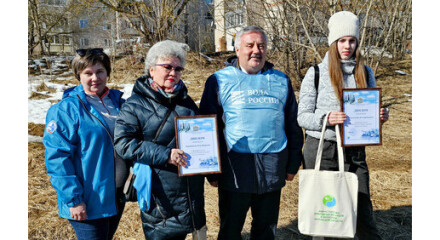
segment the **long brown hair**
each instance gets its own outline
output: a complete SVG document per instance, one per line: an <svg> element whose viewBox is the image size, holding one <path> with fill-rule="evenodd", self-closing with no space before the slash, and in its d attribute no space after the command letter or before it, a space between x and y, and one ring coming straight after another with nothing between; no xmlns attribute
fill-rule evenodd
<svg viewBox="0 0 440 240"><path fill-rule="evenodd" d="M343 84L344 80L343 79L343 75L341 67L341 59L338 52L337 43L339 41L336 41L331 44L329 48L328 61L329 74L332 85L337 98L341 99ZM365 76L364 60L360 52L360 49L357 45L355 52L355 59L356 61L355 72L356 88L366 88L367 84L367 80Z"/></svg>

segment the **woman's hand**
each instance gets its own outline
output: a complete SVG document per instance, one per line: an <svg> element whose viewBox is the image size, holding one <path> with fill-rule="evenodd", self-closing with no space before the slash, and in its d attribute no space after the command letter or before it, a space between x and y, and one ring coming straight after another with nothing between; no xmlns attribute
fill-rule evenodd
<svg viewBox="0 0 440 240"><path fill-rule="evenodd" d="M170 158L167 162L176 166L180 166L179 165L184 167L188 164L187 163L184 159L187 159L187 157L184 152L183 150L177 149L172 149L171 151Z"/></svg>
<svg viewBox="0 0 440 240"><path fill-rule="evenodd" d="M330 112L330 114L328 116L328 121L329 125L334 126L338 124L340 124L344 123L345 120L347 120L346 114L343 112Z"/></svg>
<svg viewBox="0 0 440 240"><path fill-rule="evenodd" d="M208 181L211 186L214 187L218 187L218 181L214 181L210 182Z"/></svg>
<svg viewBox="0 0 440 240"><path fill-rule="evenodd" d="M288 173L285 180L290 181L292 181L294 179L295 175L296 174L290 174Z"/></svg>
<svg viewBox="0 0 440 240"><path fill-rule="evenodd" d="M389 118L389 112L388 108L381 108L380 111L380 117L381 123L385 123Z"/></svg>
<svg viewBox="0 0 440 240"><path fill-rule="evenodd" d="M84 202L82 202L73 207L70 207L70 213L72 218L79 221L88 219L87 218L86 205Z"/></svg>

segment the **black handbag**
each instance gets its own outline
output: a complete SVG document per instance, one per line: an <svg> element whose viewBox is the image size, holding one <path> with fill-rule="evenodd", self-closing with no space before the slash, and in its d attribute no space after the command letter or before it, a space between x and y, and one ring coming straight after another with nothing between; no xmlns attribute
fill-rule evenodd
<svg viewBox="0 0 440 240"><path fill-rule="evenodd" d="M130 170L129 175L124 185L123 192L124 197L126 202L137 202L137 192L133 185L135 180L136 176L133 172L133 167L130 167L129 172Z"/></svg>

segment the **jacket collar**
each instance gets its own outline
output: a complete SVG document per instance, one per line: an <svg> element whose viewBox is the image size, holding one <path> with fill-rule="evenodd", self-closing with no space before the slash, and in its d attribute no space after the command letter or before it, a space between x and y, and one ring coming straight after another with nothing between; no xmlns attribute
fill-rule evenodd
<svg viewBox="0 0 440 240"><path fill-rule="evenodd" d="M85 92L82 85L80 83L80 85L73 87L69 88L64 91L62 99L64 99L68 97L74 97L79 96L79 97L84 103L88 105ZM123 93L119 90L109 89L106 94L107 95L108 94L114 105L118 110L122 104L124 100L122 98Z"/></svg>
<svg viewBox="0 0 440 240"><path fill-rule="evenodd" d="M150 85L148 81L149 76L148 74L138 78L133 88L133 92L143 97L148 98L165 105L168 103L173 103L179 100L183 100L187 98L188 96L188 91L185 85L183 85L178 94L175 96L171 98L167 98L157 91L153 90Z"/></svg>
<svg viewBox="0 0 440 240"><path fill-rule="evenodd" d="M356 61L353 57L352 59L346 60L341 60L341 69L343 73L343 74L347 75L354 74L354 72L356 64ZM329 66L328 63L328 52L326 52L326 53L322 62L322 63L328 67Z"/></svg>

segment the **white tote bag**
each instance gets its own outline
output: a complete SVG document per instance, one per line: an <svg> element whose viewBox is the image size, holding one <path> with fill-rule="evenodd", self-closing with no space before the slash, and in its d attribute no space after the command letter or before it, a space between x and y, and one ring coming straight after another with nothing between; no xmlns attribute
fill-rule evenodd
<svg viewBox="0 0 440 240"><path fill-rule="evenodd" d="M328 116L327 114L324 121L314 169L302 170L299 171L299 189L298 226L299 230L302 234L320 237L354 238L356 230L357 205L358 187L358 180L356 174L349 172L344 172L344 156L340 138L339 127L337 124L335 130L337 139L338 159L339 171L319 171L323 149L324 135Z"/></svg>

